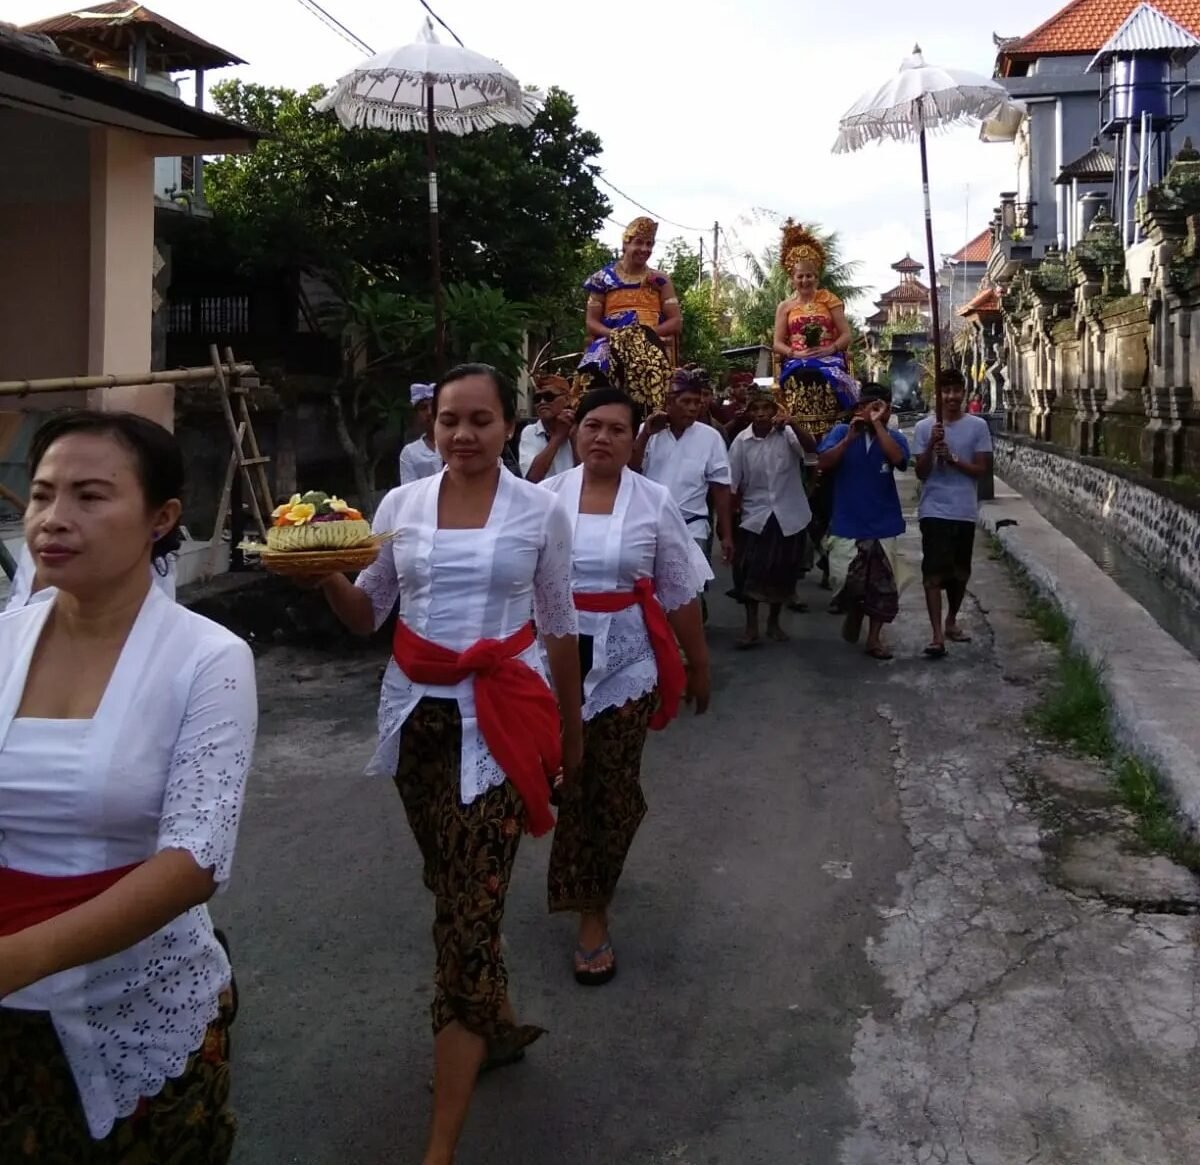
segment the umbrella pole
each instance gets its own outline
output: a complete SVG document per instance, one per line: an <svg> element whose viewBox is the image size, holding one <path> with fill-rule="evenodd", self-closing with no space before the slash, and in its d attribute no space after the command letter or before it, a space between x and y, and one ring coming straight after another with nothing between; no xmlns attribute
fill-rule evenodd
<svg viewBox="0 0 1200 1165"><path fill-rule="evenodd" d="M942 417L942 405L937 383L942 370L941 351L940 307L939 307L934 243L933 238L926 135L922 119L919 131L919 144L924 202L925 228L930 276L931 317L933 333L935 417L940 424Z"/></svg>
<svg viewBox="0 0 1200 1165"><path fill-rule="evenodd" d="M443 293L441 271L435 118L434 87L430 85L426 87L428 175L430 219L431 272L432 276L434 320L435 374L439 379L445 371L445 338Z"/></svg>

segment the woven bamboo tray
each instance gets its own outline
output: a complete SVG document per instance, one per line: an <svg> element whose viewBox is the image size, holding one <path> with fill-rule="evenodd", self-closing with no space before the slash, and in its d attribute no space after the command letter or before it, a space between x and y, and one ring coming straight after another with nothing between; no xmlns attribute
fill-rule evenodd
<svg viewBox="0 0 1200 1165"><path fill-rule="evenodd" d="M339 573L357 572L367 568L377 559L380 550L394 535L373 535L368 542L355 547L313 551L274 551L259 543L243 543L240 547L244 552L258 557L264 568L270 572L296 578L317 578Z"/></svg>

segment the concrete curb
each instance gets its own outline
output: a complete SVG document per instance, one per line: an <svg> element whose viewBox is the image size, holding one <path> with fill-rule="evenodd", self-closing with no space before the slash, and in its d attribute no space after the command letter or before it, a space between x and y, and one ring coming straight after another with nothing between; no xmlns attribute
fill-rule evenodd
<svg viewBox="0 0 1200 1165"><path fill-rule="evenodd" d="M997 499L980 505L980 525L996 537L1006 552L1023 568L1035 586L1057 602L1071 625L1073 643L1096 665L1111 699L1115 733L1125 750L1154 764L1163 773L1181 815L1192 832L1200 834L1200 663L1068 538L1058 531L1012 488L997 478Z"/></svg>

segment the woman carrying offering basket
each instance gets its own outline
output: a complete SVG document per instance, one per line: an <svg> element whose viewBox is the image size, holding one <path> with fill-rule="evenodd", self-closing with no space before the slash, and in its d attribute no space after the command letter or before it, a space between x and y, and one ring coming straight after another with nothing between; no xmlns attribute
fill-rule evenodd
<svg viewBox="0 0 1200 1165"><path fill-rule="evenodd" d="M516 396L489 365L463 365L440 379L433 400L435 441L447 467L440 473L388 492L375 516L376 539L391 538L353 584L342 574L328 574L319 584L337 617L355 634L370 635L399 607L392 657L384 676L379 713L379 744L367 772L393 776L424 860L424 881L435 897L434 1110L424 1165L447 1165L453 1157L479 1071L517 1060L543 1029L518 1024L509 999L500 935L505 900L521 833L543 834L553 827L552 786L575 778L582 760L581 685L575 607L571 589L572 527L556 495L504 471L499 460L515 422ZM548 683L533 630L535 616L553 686Z"/></svg>

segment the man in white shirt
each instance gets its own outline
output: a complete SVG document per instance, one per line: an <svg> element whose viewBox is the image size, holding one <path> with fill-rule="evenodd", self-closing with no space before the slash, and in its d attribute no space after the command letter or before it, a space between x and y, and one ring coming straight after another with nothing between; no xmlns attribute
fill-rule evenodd
<svg viewBox="0 0 1200 1165"><path fill-rule="evenodd" d="M711 555L711 534L709 524L710 501L716 517L716 535L720 542L724 562L731 562L734 554L729 459L722 435L718 429L697 422L701 406L700 386L692 374L685 370L678 370L672 379L666 409L650 416L637 437L629 467L666 487L680 508L691 536Z"/></svg>
<svg viewBox="0 0 1200 1165"><path fill-rule="evenodd" d="M434 475L443 469L443 462L433 439L433 423L432 402L434 394L434 384L415 383L410 386L410 398L421 432L418 438L404 446L399 456L399 484L404 485L416 480Z"/></svg>
<svg viewBox="0 0 1200 1165"><path fill-rule="evenodd" d="M767 638L779 642L788 639L779 622L783 606L793 600L801 570L805 533L812 519L803 473L806 449L815 450L813 438L787 417L779 415L779 406L772 392L759 391L752 397L748 410L751 425L739 433L729 448L732 490L741 503L734 564L735 592L746 608L746 628L737 645L743 649L759 645L759 603L768 604Z"/></svg>
<svg viewBox="0 0 1200 1165"><path fill-rule="evenodd" d="M536 378L533 400L538 421L525 427L520 438L519 458L521 473L527 481L537 483L574 468L576 461L570 435L574 424L574 412L569 407L569 382L561 376L546 375Z"/></svg>

